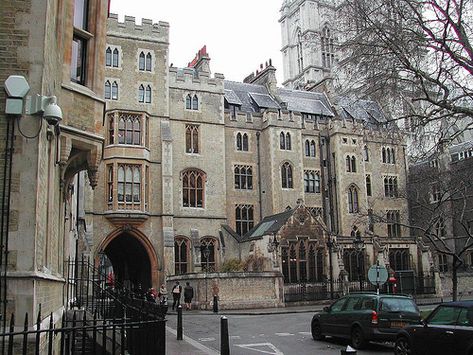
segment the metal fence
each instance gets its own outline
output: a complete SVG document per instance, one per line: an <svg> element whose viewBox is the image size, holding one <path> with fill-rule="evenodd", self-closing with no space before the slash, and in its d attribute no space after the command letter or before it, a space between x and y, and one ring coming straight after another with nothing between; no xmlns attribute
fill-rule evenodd
<svg viewBox="0 0 473 355"><path fill-rule="evenodd" d="M68 259L66 266L67 274L66 292L67 302L65 311L55 319L51 313L47 320L42 320L41 309L37 315L35 324L30 326L29 314L25 314L21 325L17 325L14 313L9 320L9 326L0 333L2 355L7 354L59 354L63 355L90 354L113 354L146 355L165 354L165 317L166 309L156 303L148 302L144 299L144 295L134 293L119 286L109 287L106 282L106 276L98 270L85 259L73 261Z"/></svg>
<svg viewBox="0 0 473 355"><path fill-rule="evenodd" d="M334 299L338 298L350 292L369 291L376 291L377 287L365 280L359 281L348 281L334 280L331 284L329 280L321 282L302 283L288 284L284 285L284 297L286 303L305 302ZM394 292L412 295L415 298L422 295L435 294L435 278L434 274L423 275L417 275L411 271L404 271L395 274L397 280L395 290L393 286L386 283L380 287L380 293L390 293Z"/></svg>

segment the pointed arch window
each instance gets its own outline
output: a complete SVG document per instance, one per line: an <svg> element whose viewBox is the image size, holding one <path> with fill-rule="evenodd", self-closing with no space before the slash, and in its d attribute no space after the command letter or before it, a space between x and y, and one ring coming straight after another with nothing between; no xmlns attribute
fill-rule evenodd
<svg viewBox="0 0 473 355"><path fill-rule="evenodd" d="M108 79L105 83L105 91L104 95L105 99L111 99L111 84L109 80Z"/></svg>
<svg viewBox="0 0 473 355"><path fill-rule="evenodd" d="M107 198L109 206L113 201L114 194L113 187L114 180L113 171L113 165L111 164L107 166L107 191Z"/></svg>
<svg viewBox="0 0 473 355"><path fill-rule="evenodd" d="M392 248L390 249L389 250L389 259L390 267L395 271L402 271L409 270L410 268L410 258L409 249L401 248Z"/></svg>
<svg viewBox="0 0 473 355"><path fill-rule="evenodd" d="M190 154L198 154L199 152L199 126L197 125L186 125L186 152Z"/></svg>
<svg viewBox="0 0 473 355"><path fill-rule="evenodd" d="M382 162L388 164L395 164L396 159L395 158L395 152L394 148L388 147L383 147L382 150Z"/></svg>
<svg viewBox="0 0 473 355"><path fill-rule="evenodd" d="M303 45L301 31L299 30L297 34L297 60L299 74L303 72L304 63L303 58Z"/></svg>
<svg viewBox="0 0 473 355"><path fill-rule="evenodd" d="M286 134L286 148L284 149L289 150L291 150L292 149L291 144L291 136L289 132L287 133Z"/></svg>
<svg viewBox="0 0 473 355"><path fill-rule="evenodd" d="M152 90L150 85L148 85L146 86L145 97L145 103L151 103L151 96Z"/></svg>
<svg viewBox="0 0 473 355"><path fill-rule="evenodd" d="M182 181L183 199L183 207L204 208L204 185L206 177L204 173L200 171L196 170L188 170L183 172L181 177Z"/></svg>
<svg viewBox="0 0 473 355"><path fill-rule="evenodd" d="M349 281L358 281L361 275L363 281L365 272L365 265L364 258L365 252L356 250L352 248L344 249L343 256L343 261L345 269L347 272Z"/></svg>
<svg viewBox="0 0 473 355"><path fill-rule="evenodd" d="M144 103L145 99L145 89L143 84L142 83L139 87L138 94L138 99L140 103Z"/></svg>
<svg viewBox="0 0 473 355"><path fill-rule="evenodd" d="M372 196L372 190L371 181L371 177L368 173L366 176L366 190L367 196Z"/></svg>
<svg viewBox="0 0 473 355"><path fill-rule="evenodd" d="M108 66L108 67L112 66L112 51L110 47L107 47L106 52L106 66Z"/></svg>
<svg viewBox="0 0 473 355"><path fill-rule="evenodd" d="M323 250L317 247L316 243L306 240L301 240L299 241L290 241L288 246L282 248L281 258L282 264L282 269L285 283L291 283L323 281L324 276L323 267L324 263Z"/></svg>
<svg viewBox="0 0 473 355"><path fill-rule="evenodd" d="M194 95L192 99L192 110L198 110L199 108L199 100L197 95Z"/></svg>
<svg viewBox="0 0 473 355"><path fill-rule="evenodd" d="M192 107L192 98L190 94L189 93L186 97L186 109L190 110Z"/></svg>
<svg viewBox="0 0 473 355"><path fill-rule="evenodd" d="M235 165L234 172L235 185L235 189L246 189L250 190L253 188L252 183L252 167L250 166L239 165Z"/></svg>
<svg viewBox="0 0 473 355"><path fill-rule="evenodd" d="M355 156L352 156L351 159L351 172L356 172L356 160Z"/></svg>
<svg viewBox="0 0 473 355"><path fill-rule="evenodd" d="M118 144L142 145L141 139L142 133L141 116L124 113L121 113L118 120Z"/></svg>
<svg viewBox="0 0 473 355"><path fill-rule="evenodd" d="M320 176L318 172L314 171L305 171L304 176L304 184L305 192L308 193L320 193Z"/></svg>
<svg viewBox="0 0 473 355"><path fill-rule="evenodd" d="M325 68L330 68L333 66L335 59L334 40L332 34L330 30L327 26L325 26L322 31L321 41L322 53L322 66Z"/></svg>
<svg viewBox="0 0 473 355"><path fill-rule="evenodd" d="M367 162L369 161L369 151L367 146L365 145L363 149L364 161Z"/></svg>
<svg viewBox="0 0 473 355"><path fill-rule="evenodd" d="M119 65L119 52L117 48L116 47L113 51L112 59L112 63L113 67L118 67Z"/></svg>
<svg viewBox="0 0 473 355"><path fill-rule="evenodd" d="M285 149L286 145L285 135L284 132L281 132L280 135L280 149L283 150Z"/></svg>
<svg viewBox="0 0 473 355"><path fill-rule="evenodd" d="M354 156L347 156L346 159L346 171L349 172L356 172L356 157Z"/></svg>
<svg viewBox="0 0 473 355"><path fill-rule="evenodd" d="M113 112L112 114L109 114L108 127L108 144L112 145L115 141L115 127L114 123L115 121Z"/></svg>
<svg viewBox="0 0 473 355"><path fill-rule="evenodd" d="M118 84L115 80L112 84L111 91L111 99L114 100L118 100Z"/></svg>
<svg viewBox="0 0 473 355"><path fill-rule="evenodd" d="M132 205L141 201L141 166L136 165L132 165L120 164L118 167L118 177L117 186L118 200L119 204L123 204L123 203Z"/></svg>
<svg viewBox="0 0 473 355"><path fill-rule="evenodd" d="M281 174L282 188L293 188L293 182L292 167L290 163L286 162L281 167Z"/></svg>
<svg viewBox="0 0 473 355"><path fill-rule="evenodd" d="M401 237L400 211L398 210L390 210L386 212L386 217L387 231L388 237L395 238Z"/></svg>
<svg viewBox="0 0 473 355"><path fill-rule="evenodd" d="M148 71L152 71L152 57L151 53L147 53L146 57L145 70Z"/></svg>
<svg viewBox="0 0 473 355"><path fill-rule="evenodd" d="M218 245L217 240L213 238L205 238L201 240L200 253L201 251L201 267L203 271L211 272L215 272L217 264L216 263L216 253ZM208 258L207 256L208 253Z"/></svg>
<svg viewBox="0 0 473 355"><path fill-rule="evenodd" d="M357 213L359 212L358 195L358 191L356 187L355 186L351 186L348 190L348 209L349 213Z"/></svg>
<svg viewBox="0 0 473 355"><path fill-rule="evenodd" d="M139 57L139 69L140 71L144 71L145 69L145 56L144 52L140 52Z"/></svg>
<svg viewBox="0 0 473 355"><path fill-rule="evenodd" d="M190 243L187 238L180 237L176 237L174 245L175 259L175 275L185 274L190 271L189 266L189 259Z"/></svg>

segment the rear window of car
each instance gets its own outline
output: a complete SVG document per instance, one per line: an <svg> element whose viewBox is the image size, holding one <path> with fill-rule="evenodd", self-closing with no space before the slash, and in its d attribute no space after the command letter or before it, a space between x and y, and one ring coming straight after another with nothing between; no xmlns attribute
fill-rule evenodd
<svg viewBox="0 0 473 355"><path fill-rule="evenodd" d="M413 300L406 298L382 298L381 300L380 311L391 312L408 312L417 313L418 310Z"/></svg>

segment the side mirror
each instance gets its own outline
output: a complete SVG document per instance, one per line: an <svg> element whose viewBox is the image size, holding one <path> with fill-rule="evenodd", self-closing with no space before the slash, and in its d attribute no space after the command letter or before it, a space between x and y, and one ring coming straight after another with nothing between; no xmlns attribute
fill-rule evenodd
<svg viewBox="0 0 473 355"><path fill-rule="evenodd" d="M323 311L327 313L330 313L330 307L329 306L325 306L324 308L323 306Z"/></svg>

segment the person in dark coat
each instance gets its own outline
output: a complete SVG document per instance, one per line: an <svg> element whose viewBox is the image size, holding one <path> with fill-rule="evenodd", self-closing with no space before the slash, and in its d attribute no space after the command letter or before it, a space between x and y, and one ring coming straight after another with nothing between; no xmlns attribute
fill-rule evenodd
<svg viewBox="0 0 473 355"><path fill-rule="evenodd" d="M171 292L173 296L173 301L172 310L177 309L177 308L180 304L180 299L182 291L182 286L179 285L179 281L176 281L174 286L173 287Z"/></svg>
<svg viewBox="0 0 473 355"><path fill-rule="evenodd" d="M191 305L192 299L194 295L194 290L192 286L191 287L189 282L186 282L186 286L184 288L184 300L186 308L186 310L190 310L191 309Z"/></svg>

